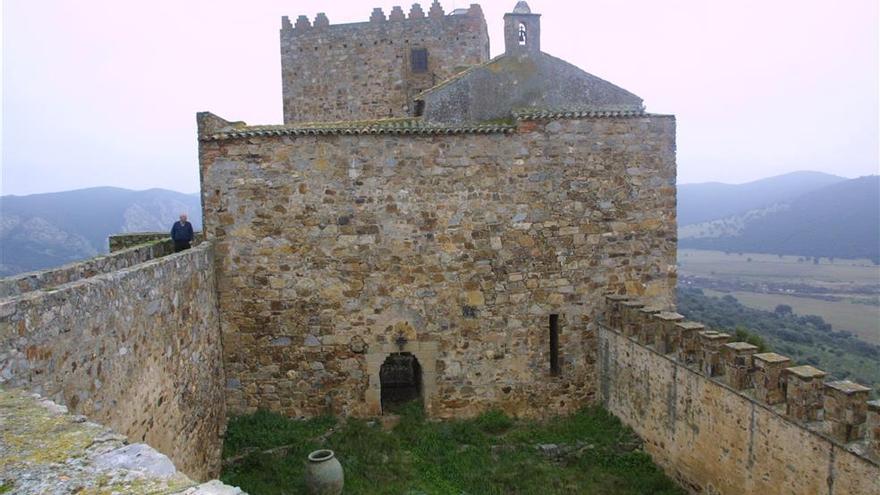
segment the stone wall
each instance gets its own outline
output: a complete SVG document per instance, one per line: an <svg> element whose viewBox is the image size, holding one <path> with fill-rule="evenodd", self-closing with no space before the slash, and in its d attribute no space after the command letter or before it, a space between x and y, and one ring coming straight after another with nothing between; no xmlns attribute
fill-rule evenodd
<svg viewBox="0 0 880 495"><path fill-rule="evenodd" d="M466 417L493 406L524 416L566 414L593 400L595 393L595 318L607 289L632 291L671 303L675 281L674 118L662 116L522 120L513 133L449 135L435 127L428 136L399 131L352 135L278 136L278 129L261 136L242 127L226 137L202 136L200 154L206 235L217 243L217 270L230 413L250 412L261 406L293 416L325 413L365 415L380 414L379 366L391 351L412 352L421 362L427 413L435 417ZM560 376L550 376L549 315L560 314Z"/></svg>
<svg viewBox="0 0 880 495"><path fill-rule="evenodd" d="M152 242L163 240L170 240L170 232L138 232L136 233L127 233L110 235L108 238L109 250L110 253Z"/></svg>
<svg viewBox="0 0 880 495"><path fill-rule="evenodd" d="M280 34L284 117L285 123L315 121L360 120L412 115L411 103L415 95L469 66L486 61L489 57L489 42L486 23L479 5L473 5L463 13L445 16L441 6L435 2L426 13L415 3L407 16L397 6L387 18L380 8L374 10L369 22L330 25L326 16L319 13L313 24L303 15L292 24L285 16ZM413 71L411 59L413 49L427 49L427 71Z"/></svg>
<svg viewBox="0 0 880 495"><path fill-rule="evenodd" d="M612 301L605 324L598 330L600 393L604 406L643 437L646 448L656 462L694 494L880 494L880 464L865 434L867 389L851 382L821 383L822 372L807 366L792 367L789 359L774 353L756 353L753 345L727 342L729 336L702 329L701 325L682 321L680 315L626 301Z"/></svg>
<svg viewBox="0 0 880 495"><path fill-rule="evenodd" d="M155 241L136 247L74 263L43 271L31 272L0 279L0 299L18 296L27 292L38 290L47 290L68 283L125 268L153 259L173 253L173 244L168 241Z"/></svg>
<svg viewBox="0 0 880 495"><path fill-rule="evenodd" d="M70 414L66 408L51 401L15 390L5 390L0 386L0 421L2 436L0 443L0 492L21 495L55 495L111 493L145 495L247 495L240 490L215 480L200 484L179 472L169 458L143 443L130 443L126 437L81 416Z"/></svg>
<svg viewBox="0 0 880 495"><path fill-rule="evenodd" d="M643 104L640 97L588 73L569 63L545 53L538 52L519 55L506 55L495 58L490 62L474 68L419 95L424 107L424 120L436 122L470 122L509 119L511 108L516 112L554 111L578 110L582 112L643 113Z"/></svg>
<svg viewBox="0 0 880 495"><path fill-rule="evenodd" d="M111 235L108 239L110 253L153 242L163 240L170 240L170 232L138 232L136 233L127 233ZM202 238L201 232L194 232L193 246L201 242ZM169 242L168 247L169 245L173 253L173 245Z"/></svg>
<svg viewBox="0 0 880 495"><path fill-rule="evenodd" d="M74 412L106 424L138 441L145 441L167 455L188 475L203 480L219 471L221 437L225 424L221 351L213 265L213 245L205 243L191 250L48 289L35 291L0 301L0 384L36 392L70 408Z"/></svg>

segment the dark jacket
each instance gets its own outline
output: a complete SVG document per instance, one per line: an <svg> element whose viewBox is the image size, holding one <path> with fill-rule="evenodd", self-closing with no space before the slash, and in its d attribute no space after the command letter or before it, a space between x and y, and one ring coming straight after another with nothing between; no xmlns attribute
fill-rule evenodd
<svg viewBox="0 0 880 495"><path fill-rule="evenodd" d="M178 242L191 242L194 236L192 224L188 221L182 224L180 221L176 221L173 226L171 230L171 237L173 241Z"/></svg>

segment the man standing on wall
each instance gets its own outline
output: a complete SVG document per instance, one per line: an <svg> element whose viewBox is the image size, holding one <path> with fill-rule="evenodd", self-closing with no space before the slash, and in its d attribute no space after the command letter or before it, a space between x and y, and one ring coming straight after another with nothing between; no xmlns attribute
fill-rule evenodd
<svg viewBox="0 0 880 495"><path fill-rule="evenodd" d="M186 213L182 213L179 218L179 221L175 222L171 230L171 237L174 243L174 249L176 253L190 248L194 236L192 224L188 222Z"/></svg>

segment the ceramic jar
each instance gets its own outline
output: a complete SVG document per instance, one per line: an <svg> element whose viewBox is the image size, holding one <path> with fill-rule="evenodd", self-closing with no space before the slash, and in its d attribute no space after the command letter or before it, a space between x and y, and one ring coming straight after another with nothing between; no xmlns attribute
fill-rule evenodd
<svg viewBox="0 0 880 495"><path fill-rule="evenodd" d="M333 451L326 449L321 449L313 452L308 455L305 478L307 490L310 495L338 495L342 493L344 481L343 470Z"/></svg>

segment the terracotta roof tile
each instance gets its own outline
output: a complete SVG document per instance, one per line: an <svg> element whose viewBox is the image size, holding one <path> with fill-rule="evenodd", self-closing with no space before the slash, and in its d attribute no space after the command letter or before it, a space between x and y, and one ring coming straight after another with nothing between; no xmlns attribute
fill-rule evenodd
<svg viewBox="0 0 880 495"><path fill-rule="evenodd" d="M407 135L440 135L509 133L515 131L516 126L512 124L483 123L450 125L427 123L417 119L385 119L383 120L316 123L300 123L288 125L230 127L200 138L205 141L214 141L239 138L285 136L338 135L369 135L384 134Z"/></svg>

